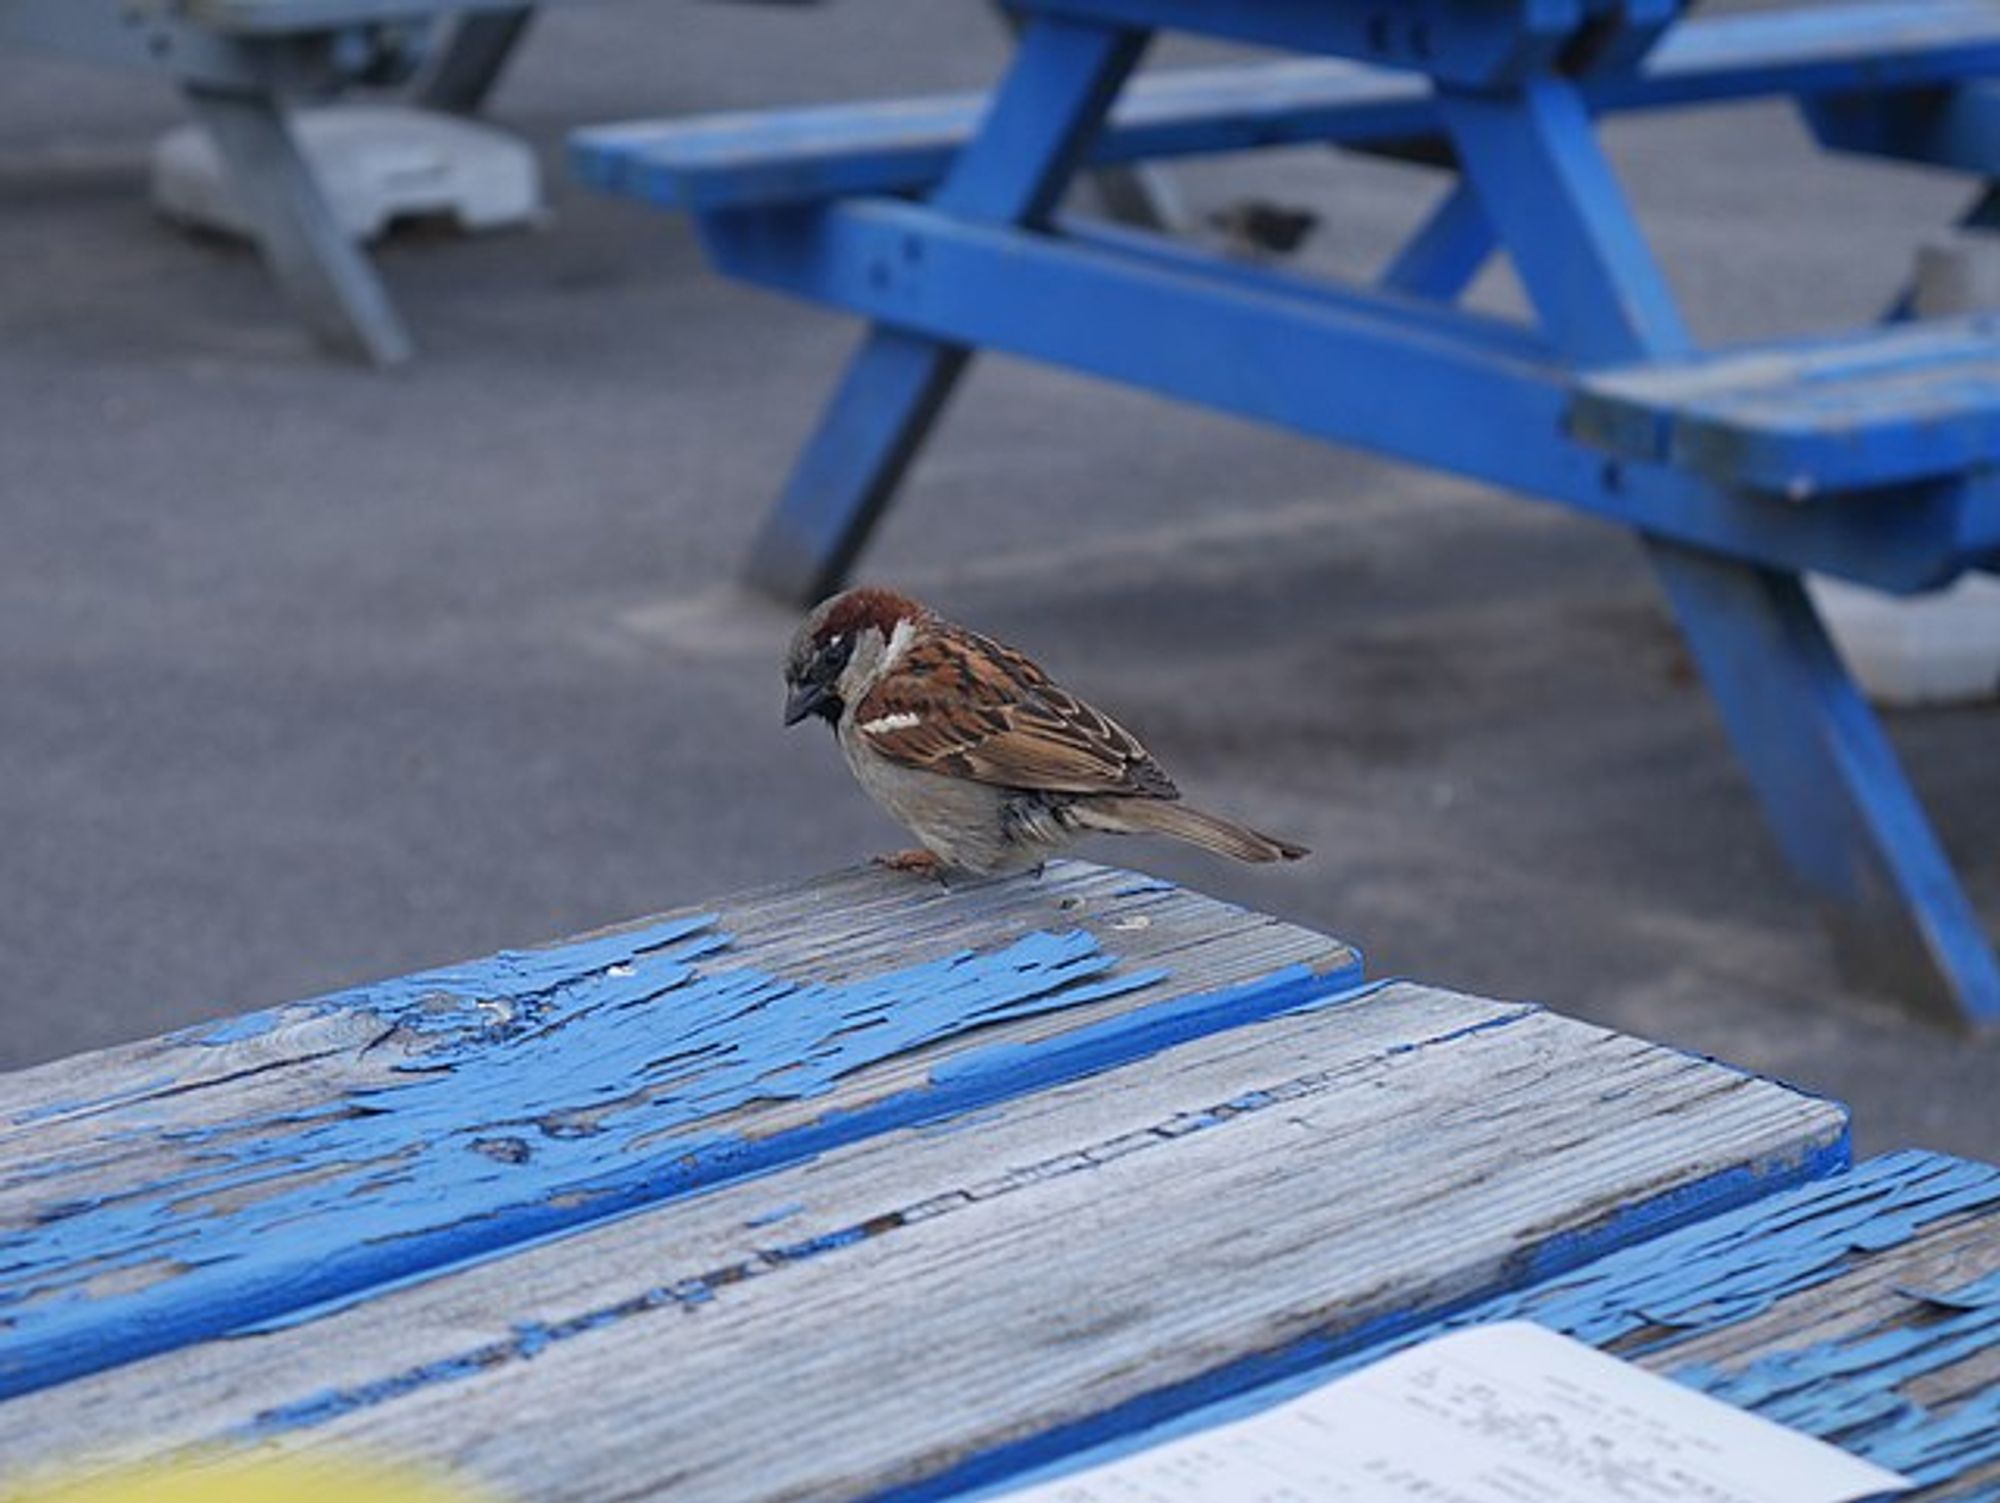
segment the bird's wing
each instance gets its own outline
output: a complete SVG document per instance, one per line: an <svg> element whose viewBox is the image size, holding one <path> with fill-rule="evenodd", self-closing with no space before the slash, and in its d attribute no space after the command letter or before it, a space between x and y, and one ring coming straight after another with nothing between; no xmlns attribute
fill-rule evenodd
<svg viewBox="0 0 2000 1503"><path fill-rule="evenodd" d="M1051 681L1035 664L1011 648L969 631L953 628L928 633L915 643L854 709L853 726L866 745L893 762L987 784L1040 791L1178 798L1178 790L1141 744L1115 722Z"/></svg>

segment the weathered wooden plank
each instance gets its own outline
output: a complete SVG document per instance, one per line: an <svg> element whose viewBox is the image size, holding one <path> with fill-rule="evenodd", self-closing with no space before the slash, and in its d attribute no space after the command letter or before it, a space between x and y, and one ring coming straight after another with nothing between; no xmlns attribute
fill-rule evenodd
<svg viewBox="0 0 2000 1503"><path fill-rule="evenodd" d="M1604 1257L1572 1272L1411 1330L1306 1375L1181 1416L1171 1423L1068 1458L1038 1475L1054 1475L1261 1409L1402 1348L1466 1324L1529 1318L1910 1476L1920 1487L1906 1497L1923 1503L1991 1496L2000 1479L2000 1167L1908 1150L1865 1162L1848 1173L1799 1187Z"/></svg>
<svg viewBox="0 0 2000 1503"><path fill-rule="evenodd" d="M864 872L749 896L539 951L510 952L24 1073L0 1084L0 1393L16 1392L774 1165L906 1122L945 1115L1136 1058L1168 1041L1253 1018L1356 983L1358 957L1338 942L1130 873L1064 862L1047 875L953 892L886 872Z"/></svg>
<svg viewBox="0 0 2000 1503"><path fill-rule="evenodd" d="M1575 435L1627 457L1682 466L1722 483L1746 485L1803 500L1824 492L1864 489L1964 471L2000 459L2000 318L1979 316L1899 325L1855 334L1592 373L1583 379L1570 414Z"/></svg>
<svg viewBox="0 0 2000 1503"><path fill-rule="evenodd" d="M1099 1076L1013 1099L974 1119L882 1134L772 1174L506 1253L300 1321L180 1350L0 1403L0 1453L19 1464L101 1462L219 1439L363 1445L434 1462L534 1499L673 1496L676 1500L874 1497L904 1487L925 1495L1339 1353L1383 1332L1843 1163L1844 1113L1770 1082L1533 1008L1395 984L1178 1044Z"/></svg>
<svg viewBox="0 0 2000 1503"><path fill-rule="evenodd" d="M664 206L705 211L863 193L909 192L939 181L984 114L985 95L965 94L597 126L574 134L572 160L579 175L600 189ZM1745 97L1924 87L2000 70L2000 7L1983 0L1934 0L1924 6L1869 4L1723 17L1678 25L1667 34L1638 74L1591 78L1591 104L1603 111L1659 108ZM1439 127L1427 80L1416 74L1317 60L1166 71L1142 76L1128 87L1090 153L1097 164L1310 142L1377 145L1434 135Z"/></svg>

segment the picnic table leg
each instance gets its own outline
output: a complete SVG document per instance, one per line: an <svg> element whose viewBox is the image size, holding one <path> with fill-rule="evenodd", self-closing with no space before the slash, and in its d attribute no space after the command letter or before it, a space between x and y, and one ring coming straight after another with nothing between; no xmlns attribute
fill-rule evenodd
<svg viewBox="0 0 2000 1503"><path fill-rule="evenodd" d="M1144 162L1102 166L1087 170L1087 181L1109 218L1144 230L1175 231L1185 227L1185 208L1168 169ZM989 7L1017 41L1028 24L1025 15L1002 0L989 0Z"/></svg>
<svg viewBox="0 0 2000 1503"><path fill-rule="evenodd" d="M1659 539L1648 539L1648 551L1791 865L1806 878L1826 912L1841 965L1860 980L1974 1023L2000 1024L2000 966L1975 914L1961 889L1881 726L1847 671L1798 575L1746 565Z"/></svg>
<svg viewBox="0 0 2000 1503"><path fill-rule="evenodd" d="M414 348L371 264L337 221L286 122L278 98L266 91L220 89L190 83L185 90L195 113L209 131L255 231L265 262L296 309L324 346L383 367L399 364L411 358Z"/></svg>
<svg viewBox="0 0 2000 1503"><path fill-rule="evenodd" d="M1875 715L1848 674L1796 572L1760 567L1649 535L1644 545L1786 856L1823 903L1841 959L1859 979L1922 1002L1943 1002L1967 1023L2000 1024L2000 962L1956 879ZM1563 347L1585 364L1676 353L1689 343L1668 290L1636 226L1574 89L1561 81L1537 81L1510 96L1442 94L1441 105L1465 165L1546 326Z"/></svg>
<svg viewBox="0 0 2000 1503"><path fill-rule="evenodd" d="M1187 227L1187 210L1170 170L1142 162L1125 165L1101 166L1090 170L1090 184L1109 219L1139 228L1163 232L1177 232Z"/></svg>
<svg viewBox="0 0 2000 1503"><path fill-rule="evenodd" d="M808 605L840 585L968 362L967 349L907 331L876 324L864 340L798 461L783 496L755 542L745 575L755 587L780 599ZM933 199L960 217L990 223L1041 223L1052 210L1114 97L1142 53L1148 33L1040 17L1030 22L978 135L964 147Z"/></svg>
<svg viewBox="0 0 2000 1503"><path fill-rule="evenodd" d="M481 11L460 18L438 60L417 92L416 101L420 106L465 116L479 112L533 18L533 8L525 6L515 9Z"/></svg>
<svg viewBox="0 0 2000 1503"><path fill-rule="evenodd" d="M838 589L950 394L970 355L966 349L879 325L869 329L792 473L780 502L759 532L746 568L746 579L757 589L793 604L809 605Z"/></svg>

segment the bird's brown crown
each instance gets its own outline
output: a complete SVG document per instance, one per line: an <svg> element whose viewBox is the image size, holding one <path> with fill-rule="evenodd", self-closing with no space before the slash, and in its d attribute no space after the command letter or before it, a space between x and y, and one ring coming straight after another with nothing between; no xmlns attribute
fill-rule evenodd
<svg viewBox="0 0 2000 1503"><path fill-rule="evenodd" d="M811 634L815 643L823 643L839 637L855 637L871 626L888 639L900 621L919 619L928 613L925 607L908 597L888 588L868 586L849 590L823 603L815 614Z"/></svg>

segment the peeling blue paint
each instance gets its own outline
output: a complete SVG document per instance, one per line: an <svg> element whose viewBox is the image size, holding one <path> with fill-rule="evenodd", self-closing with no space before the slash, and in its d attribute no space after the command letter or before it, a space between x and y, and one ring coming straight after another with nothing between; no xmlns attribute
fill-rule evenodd
<svg viewBox="0 0 2000 1503"><path fill-rule="evenodd" d="M2000 1388L1990 1387L1944 1413L1933 1412L1903 1396L1901 1386L2000 1345L2000 1308L1975 1307L1936 1321L1842 1341L1821 1342L1798 1350L1778 1350L1736 1370L1694 1364L1673 1371L1675 1379L1799 1430L1833 1440L1924 1485L1950 1479L1969 1467L2000 1461Z"/></svg>
<svg viewBox="0 0 2000 1503"><path fill-rule="evenodd" d="M719 959L729 938L699 917L400 978L202 1032L198 1044L218 1048L310 1015L357 1009L381 1019L385 1033L416 1047L380 1081L310 1109L186 1130L134 1125L176 1151L176 1167L156 1182L45 1210L40 1225L0 1238L0 1397L202 1339L326 1312L380 1289L728 1179L754 1174L875 1132L991 1102L1047 1082L1108 1068L1174 1039L1243 1021L1354 984L1354 971L1314 976L1297 967L1226 992L1153 1004L1033 1046L974 1046L922 1087L758 1140L735 1136L714 1124L752 1101L825 1096L847 1073L976 1028L1140 990L1166 979L1161 969L1123 973L1087 932L1031 932L1006 945L833 986L793 981Z"/></svg>
<svg viewBox="0 0 2000 1503"><path fill-rule="evenodd" d="M173 1036L176 1042L191 1041L210 1046L220 1046L237 1043L264 1036L287 1023L287 1009L281 1007L247 1013L198 1030L185 1030Z"/></svg>
<svg viewBox="0 0 2000 1503"><path fill-rule="evenodd" d="M972 1201L960 1194L924 1200L789 1243L760 1249L746 1260L683 1279L667 1290L597 1308L543 1328L549 1340L559 1340L670 1304L691 1308L714 1299L716 1291L784 1266L852 1246L937 1214L937 1200ZM224 1440L253 1443L400 1397L420 1387L452 1382L526 1354L517 1340L502 1340L429 1361L400 1373L262 1412ZM1395 1314L1333 1337L1315 1337L1276 1353L1253 1357L1212 1376L1217 1393L1249 1387L1261 1408L1264 1383L1292 1377L1284 1393L1322 1381L1322 1364L1436 1318L1437 1310ZM1163 1144L1225 1124L1239 1115L1278 1107L1291 1093L1281 1089L1249 1091L1208 1108L1181 1112L1141 1133ZM946 1497L988 1475L1001 1475L1023 1463L1019 1457L1062 1447L1046 1435L973 1461L949 1488L923 1484L916 1495ZM1210 1379L1137 1401L1103 1420L1115 1431L1120 1418L1171 1412L1183 1391L1210 1392ZM1266 1007L1269 1013L1348 1004L1380 990L1384 982L1344 992ZM1044 1165L1019 1167L1002 1188L983 1192L981 1199L1045 1179ZM1088 1172L1104 1161L1087 1149L1059 1160L1059 1172ZM1715 1177L1715 1195L1733 1197L1756 1193L1723 1176ZM1611 1218L1601 1235L1611 1243L1632 1224L1629 1218ZM1464 1029L1426 1035L1418 1048L1464 1037ZM1533 1016L1540 1009L1525 1004L1503 1015L1506 1022ZM1769 1167L1773 1175L1802 1172L1805 1161ZM1590 1251L1580 1244L1579 1259ZM1310 1368L1304 1380L1293 1376ZM999 1107L978 1115L997 1115Z"/></svg>
<svg viewBox="0 0 2000 1503"><path fill-rule="evenodd" d="M1951 1216L2000 1217L2000 1168L1909 1150L1878 1158L1628 1246L1514 1292L1480 1300L1459 1311L1337 1338L1308 1340L1063 1432L1034 1438L966 1463L949 1475L880 1495L885 1499L980 1498L1068 1473L1271 1407L1398 1350L1462 1326L1527 1318L1628 1358L1666 1352L1698 1336L1759 1316L1781 1300L1840 1276L1861 1255L1895 1247ZM1950 1313L1850 1340L1769 1351L1733 1370L1691 1364L1666 1370L1675 1379L1833 1443L1930 1486L2000 1461L2000 1388L1989 1387L1952 1407L1929 1410L1897 1391L1906 1382L2000 1345L2000 1273L1963 1285L1959 1302L1915 1295Z"/></svg>
<svg viewBox="0 0 2000 1503"><path fill-rule="evenodd" d="M1671 1189L1619 1210L1584 1231L1553 1236L1543 1241L1524 1259L1524 1282L1537 1282L1579 1265L1578 1244L1599 1250L1607 1244L1639 1243L1710 1216L1718 1206L1740 1205L1753 1200L1772 1184L1821 1178L1847 1168L1852 1161L1851 1128L1844 1123L1840 1136L1831 1143L1809 1150L1796 1158L1738 1166L1687 1185Z"/></svg>
<svg viewBox="0 0 2000 1503"><path fill-rule="evenodd" d="M1420 1041L1409 1041L1391 1046L1388 1051L1391 1055L1402 1055L1429 1047L1435 1043L1448 1042L1511 1026L1524 1018L1542 1010L1538 1004L1524 1004L1515 1010L1496 1015L1465 1026L1439 1038Z"/></svg>
<svg viewBox="0 0 2000 1503"><path fill-rule="evenodd" d="M791 1243L758 1250L761 1257L772 1262L800 1262L827 1252L854 1245L866 1240L870 1233L866 1227L850 1226L828 1233Z"/></svg>
<svg viewBox="0 0 2000 1503"><path fill-rule="evenodd" d="M534 1342L526 1345L520 1338L526 1326L517 1324L512 1339L483 1343L471 1350L431 1360L397 1373L344 1389L322 1391L306 1399L265 1410L223 1440L254 1444L290 1430L307 1428L432 1385L455 1381L519 1357L535 1356L550 1343L669 1305L692 1307L713 1301L716 1289L739 1283L779 1267L855 1245L915 1221L929 1219L933 1202L925 1200L787 1244L759 1250L748 1260L685 1278L670 1288L596 1308L555 1324L533 1323ZM1158 1125L1152 1130L1163 1142L1225 1123L1233 1116L1274 1106L1281 1098L1270 1092L1253 1090L1212 1110L1178 1114L1171 1126ZM751 1228L803 1211L803 1205L791 1204L745 1222ZM1345 1004L1380 988L1371 986L1321 999L1316 1005ZM1087 1151L1078 1158L1075 1172L1086 1172L1101 1162ZM983 1118L1000 1115L1001 1106L974 1114ZM1040 1177L1029 1173L1017 1183L1036 1182Z"/></svg>
<svg viewBox="0 0 2000 1503"><path fill-rule="evenodd" d="M552 1338L548 1327L540 1322L518 1322L513 1326L514 1348L521 1357L531 1359L547 1348Z"/></svg>
<svg viewBox="0 0 2000 1503"><path fill-rule="evenodd" d="M1959 1286L1941 1290L1919 1289L1899 1286L1897 1292L1908 1298L1947 1309L1962 1311L1976 1311L2000 1304L2000 1270L1990 1275Z"/></svg>

